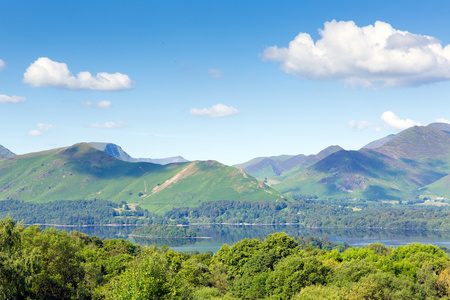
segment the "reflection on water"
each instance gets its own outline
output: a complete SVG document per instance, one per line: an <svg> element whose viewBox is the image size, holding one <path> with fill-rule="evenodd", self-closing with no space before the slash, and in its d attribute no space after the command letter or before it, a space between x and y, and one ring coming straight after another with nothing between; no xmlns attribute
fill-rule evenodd
<svg viewBox="0 0 450 300"><path fill-rule="evenodd" d="M231 245L240 240L247 238L258 238L263 239L268 235L275 232L285 232L291 236L309 236L309 235L321 237L328 235L330 241L341 243L346 242L351 246L364 246L374 242L380 242L388 246L396 246L409 244L415 242L426 244L432 244L438 246L444 246L450 248L450 232L440 231L416 231L373 229L361 228L357 229L329 228L306 228L302 226L294 225L206 225L191 225L190 228L198 232L200 236L209 238L154 238L128 237L135 228L134 226L100 226L78 227L54 227L68 231L74 230L102 238L112 239L115 238L124 238L141 245L155 245L159 246L166 245L177 251L193 251L206 252L208 251L217 252L224 243Z"/></svg>

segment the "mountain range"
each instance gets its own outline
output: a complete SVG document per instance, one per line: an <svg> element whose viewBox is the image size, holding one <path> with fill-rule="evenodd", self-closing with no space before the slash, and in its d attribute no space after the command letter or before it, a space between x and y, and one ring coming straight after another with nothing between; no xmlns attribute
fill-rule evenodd
<svg viewBox="0 0 450 300"><path fill-rule="evenodd" d="M81 143L68 147L21 155L16 155L4 147L0 147L0 200L12 199L37 203L62 200L100 199L137 204L143 208L161 214L173 208L198 206L205 202L225 200L274 202L283 201L292 201L291 197L300 196L341 199L355 198L375 200L405 200L421 198L450 198L450 124L434 123L427 126L416 126L368 144L357 151L345 150L338 146L330 146L314 155L286 155L256 158L246 163L234 166L227 166L215 161L172 162L183 158L171 158L172 163L157 164L133 158L118 145L107 143Z"/></svg>
<svg viewBox="0 0 450 300"><path fill-rule="evenodd" d="M304 160L288 170L265 178L266 182L277 190L288 195L295 195L316 196L322 198L402 199L410 199L420 197L450 197L450 125L442 123L433 123L427 126L415 126L407 129L395 135L391 135L368 144L358 151L348 151L336 146L326 149L312 158L309 164ZM266 165L260 163L270 161L271 158L258 158L258 160L242 164L247 172L259 178L263 175L269 175Z"/></svg>
<svg viewBox="0 0 450 300"><path fill-rule="evenodd" d="M44 202L61 200L96 199L110 200L119 203L123 201L130 203L136 203L143 208L158 213L163 213L175 207L197 206L204 202L224 200L261 201L290 201L285 196L247 174L240 169L221 164L215 161L197 161L162 165L144 162L129 162L118 159L103 151L98 150L90 144L82 143L69 147L50 150L46 151L14 156L0 160L0 199L10 199L34 202Z"/></svg>

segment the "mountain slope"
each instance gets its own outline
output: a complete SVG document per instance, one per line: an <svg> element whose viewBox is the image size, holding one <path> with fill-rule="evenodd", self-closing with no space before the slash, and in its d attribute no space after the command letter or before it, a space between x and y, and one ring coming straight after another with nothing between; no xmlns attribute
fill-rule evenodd
<svg viewBox="0 0 450 300"><path fill-rule="evenodd" d="M137 160L133 158L127 153L119 146L115 144L111 143L110 143L91 142L90 144L95 148L98 150L103 151L120 160L128 162L136 162Z"/></svg>
<svg viewBox="0 0 450 300"><path fill-rule="evenodd" d="M431 126L416 126L403 131L392 137L380 147L375 149L363 149L359 151L340 151L332 154L304 170L295 174L288 174L281 183L273 186L278 190L285 193L298 194L311 196L328 197L378 199L410 199L423 194L425 191L439 195L449 194L445 179L450 172L450 134Z"/></svg>
<svg viewBox="0 0 450 300"><path fill-rule="evenodd" d="M16 155L8 149L1 145L0 146L0 159L3 158L8 158Z"/></svg>
<svg viewBox="0 0 450 300"><path fill-rule="evenodd" d="M434 127L414 126L403 131L396 135L381 147L373 150L395 158L418 159L422 158L443 159L450 159L450 134Z"/></svg>
<svg viewBox="0 0 450 300"><path fill-rule="evenodd" d="M270 181L271 184L277 184L283 181L287 178L291 177L323 159L336 152L343 150L344 149L337 145L333 145L326 148L319 152L318 154L306 156L304 160L302 160L299 164L283 174L279 176L271 178Z"/></svg>
<svg viewBox="0 0 450 300"><path fill-rule="evenodd" d="M70 147L16 156L7 160L0 161L0 199L11 199L35 202L44 202L61 200L94 199L105 199L117 202L123 201L137 203L142 207L161 213L174 207L196 206L205 201L232 200L263 201L276 201L284 199L284 196L236 168L225 166L213 161L172 164L163 166L149 163L133 163L121 161L102 151L97 150L89 144L81 143Z"/></svg>
<svg viewBox="0 0 450 300"><path fill-rule="evenodd" d="M296 160L300 160L301 161L304 157L304 155L299 155L295 156L291 155L279 155L281 156L261 157L255 158L247 162L240 164L233 165L234 167L241 168L246 172L257 178L263 179L269 177L277 176L283 173L287 169L291 169L289 161L287 164L283 163L290 160L291 163Z"/></svg>
<svg viewBox="0 0 450 300"><path fill-rule="evenodd" d="M145 162L163 165L173 163L187 162L189 161L180 156L171 157L158 159L144 158L133 158L127 153L119 146L115 144L111 143L90 142L91 145L98 150L103 151L120 160L128 162Z"/></svg>

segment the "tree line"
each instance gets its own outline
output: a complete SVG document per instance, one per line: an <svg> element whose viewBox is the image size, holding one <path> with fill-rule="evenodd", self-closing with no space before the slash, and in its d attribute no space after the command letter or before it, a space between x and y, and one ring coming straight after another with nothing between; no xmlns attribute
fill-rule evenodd
<svg viewBox="0 0 450 300"><path fill-rule="evenodd" d="M154 246L142 247L121 239L103 240L73 231L68 233L50 228L42 230L37 226L24 227L9 217L0 221L0 299L235 299L437 299L450 296L450 260L442 249L431 245L413 244L394 248L378 243L359 248L332 243L327 238L300 237L294 238L282 232L271 234L264 239L244 239L231 246L224 244L216 254L180 253L164 247L158 248Z"/></svg>

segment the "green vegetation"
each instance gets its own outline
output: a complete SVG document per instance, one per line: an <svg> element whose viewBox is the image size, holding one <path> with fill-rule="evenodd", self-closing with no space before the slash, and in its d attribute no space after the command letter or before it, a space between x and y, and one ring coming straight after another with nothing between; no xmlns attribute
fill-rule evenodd
<svg viewBox="0 0 450 300"><path fill-rule="evenodd" d="M163 166L149 163L132 163L119 160L102 151L97 150L89 144L82 143L71 147L17 156L6 160L0 160L0 199L7 200L17 200L36 203L65 200L85 200L102 199L120 203L124 201L128 203L136 203L142 208L161 215L175 207L194 207L205 201L234 200L257 201L273 201L282 200L286 197L272 189L236 168L226 166L214 161L172 164Z"/></svg>
<svg viewBox="0 0 450 300"><path fill-rule="evenodd" d="M446 254L436 246L416 244L391 249L379 243L360 248L347 247L343 245L330 243L327 239L307 238L302 237L294 238L282 232L271 234L263 240L253 239L244 239L231 246L225 244L216 254L179 253L164 247L141 247L124 240L100 240L75 231L68 233L51 229L42 230L34 225L26 228L7 217L0 222L0 299L233 299L438 299L450 296L450 261Z"/></svg>
<svg viewBox="0 0 450 300"><path fill-rule="evenodd" d="M450 230L450 206L429 206L413 205L413 202L398 204L382 203L367 201L341 200L322 200L304 199L298 195L293 195L297 202L280 202L276 203L264 202L244 202L232 201L206 202L197 207L189 209L174 209L166 213L166 217L177 223L183 224L192 223L245 223L268 224L292 223L302 225L306 227L377 228L382 228L416 230ZM420 203L424 200L416 200Z"/></svg>
<svg viewBox="0 0 450 300"><path fill-rule="evenodd" d="M11 200L0 201L0 218L4 218L8 215L16 219L21 220L26 224L47 224L70 225L90 225L113 224L145 224L163 222L161 218L137 206L132 211L125 202L119 204L109 201L95 199L93 200L73 200L57 201L45 203L33 203Z"/></svg>

